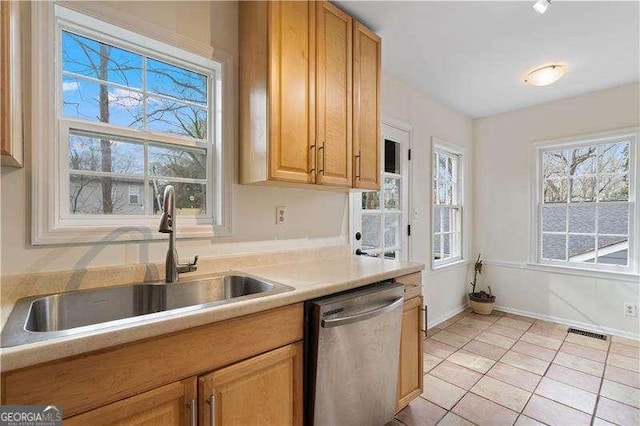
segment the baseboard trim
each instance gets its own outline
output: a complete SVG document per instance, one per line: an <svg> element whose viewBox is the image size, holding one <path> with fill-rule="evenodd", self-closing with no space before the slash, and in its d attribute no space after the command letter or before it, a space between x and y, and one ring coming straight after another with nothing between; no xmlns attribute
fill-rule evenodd
<svg viewBox="0 0 640 426"><path fill-rule="evenodd" d="M444 322L463 311L468 307L468 303L464 303L466 304L461 305L438 317L432 320L427 322L427 328L430 329Z"/></svg>
<svg viewBox="0 0 640 426"><path fill-rule="evenodd" d="M568 320L564 318L528 311L516 309L504 306L495 306L495 310L497 310L505 312L529 317L537 319L549 321L587 330L590 331L595 331L606 334L611 335L628 338L636 340L640 340L640 336L631 332L607 327L598 326L593 324L576 321Z"/></svg>

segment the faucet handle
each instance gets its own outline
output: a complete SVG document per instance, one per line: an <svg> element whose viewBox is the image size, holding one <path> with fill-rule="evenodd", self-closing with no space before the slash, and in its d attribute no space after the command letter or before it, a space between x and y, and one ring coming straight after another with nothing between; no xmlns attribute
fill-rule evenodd
<svg viewBox="0 0 640 426"><path fill-rule="evenodd" d="M194 258L194 260L191 264L190 262L190 266L196 266L198 261L199 257L197 254Z"/></svg>

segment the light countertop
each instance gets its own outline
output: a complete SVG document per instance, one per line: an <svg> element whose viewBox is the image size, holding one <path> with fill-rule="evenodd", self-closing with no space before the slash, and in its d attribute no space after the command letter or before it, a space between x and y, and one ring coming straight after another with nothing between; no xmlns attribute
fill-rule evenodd
<svg viewBox="0 0 640 426"><path fill-rule="evenodd" d="M160 318L144 319L131 323L71 336L67 336L40 342L0 349L0 366L3 372L127 343L275 308L308 300L351 289L375 282L417 272L423 269L424 265L420 264L351 255L336 256L286 263L242 268L240 272L245 272L263 279L287 285L295 289L292 291L210 307L185 313L168 314Z"/></svg>

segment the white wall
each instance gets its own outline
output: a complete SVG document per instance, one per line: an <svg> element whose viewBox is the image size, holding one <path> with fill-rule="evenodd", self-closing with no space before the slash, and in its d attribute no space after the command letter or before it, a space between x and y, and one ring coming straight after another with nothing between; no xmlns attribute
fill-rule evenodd
<svg viewBox="0 0 640 426"><path fill-rule="evenodd" d="M639 319L623 316L623 303L639 303L640 280L603 279L585 275L570 275L544 271L527 266L530 253L530 219L531 215L530 180L531 143L537 141L569 137L640 125L640 85L633 84L475 120L473 124L474 150L474 252L482 252L487 262L480 282L490 284L497 296L497 304L537 315L548 316L624 333L639 334Z"/></svg>
<svg viewBox="0 0 640 426"><path fill-rule="evenodd" d="M310 246L346 244L348 227L347 195L343 193L309 190L242 186L233 184L233 236L211 240L179 240L178 247L181 258L188 259L196 254L206 256ZM144 262L158 262L164 259L167 243L157 242L30 247L30 219L29 153L27 148L27 166L23 169L2 168L0 212L2 216L1 227L1 272L3 276L25 273ZM232 54L237 66L237 2L108 2L108 6L118 9L129 16L135 16L181 35ZM275 206L287 206L288 223L275 226ZM25 143L28 149L28 134ZM24 94L28 100L28 89Z"/></svg>
<svg viewBox="0 0 640 426"><path fill-rule="evenodd" d="M424 294L428 310L428 320L431 325L440 322L466 305L468 270L468 262L435 271L431 271L431 188L431 138L435 136L448 142L467 148L466 171L470 178L472 129L472 121L461 114L435 101L419 89L408 84L388 74L383 73L381 102L383 117L397 120L413 126L412 177L412 204L418 215L412 219L412 235L410 239L411 260L425 264L427 269L423 272ZM472 225L470 214L465 214L464 235L467 258L471 257ZM464 205L465 212L472 212L472 179L467 179L465 188Z"/></svg>

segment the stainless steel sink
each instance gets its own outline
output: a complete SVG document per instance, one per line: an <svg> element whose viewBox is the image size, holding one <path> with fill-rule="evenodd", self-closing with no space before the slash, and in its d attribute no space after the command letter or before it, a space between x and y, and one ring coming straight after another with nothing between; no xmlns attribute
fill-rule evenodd
<svg viewBox="0 0 640 426"><path fill-rule="evenodd" d="M159 317L270 295L292 290L289 286L267 281L241 273L233 273L228 275L211 277L168 284L161 283L137 284L96 289L75 291L20 299L16 304L2 332L0 347L6 347L46 340L57 337L94 331L150 318Z"/></svg>

